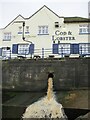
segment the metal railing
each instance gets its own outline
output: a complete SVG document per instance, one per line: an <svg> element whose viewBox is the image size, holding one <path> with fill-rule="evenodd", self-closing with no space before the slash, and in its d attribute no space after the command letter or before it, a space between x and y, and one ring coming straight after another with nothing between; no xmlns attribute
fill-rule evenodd
<svg viewBox="0 0 90 120"><path fill-rule="evenodd" d="M38 49L34 49L34 53L32 54L29 53L29 51L25 51L23 48L23 50L19 50L17 54L12 54L12 51L11 50L7 51L9 50L5 51L2 50L2 56L0 56L2 59L10 59L15 57L16 59L16 57L29 58L34 58L32 57L40 58L55 57L56 56L61 57L70 56L71 54L75 54L73 55L78 54L79 56L83 56L90 55L90 47L80 47L78 50L76 49L67 48L63 47L65 48L62 47L58 49L58 53L57 54L53 54L53 52L52 48L44 49L46 48Z"/></svg>

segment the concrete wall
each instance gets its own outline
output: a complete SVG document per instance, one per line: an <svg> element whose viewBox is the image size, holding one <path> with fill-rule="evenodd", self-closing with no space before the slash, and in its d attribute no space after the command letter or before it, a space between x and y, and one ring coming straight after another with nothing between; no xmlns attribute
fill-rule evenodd
<svg viewBox="0 0 90 120"><path fill-rule="evenodd" d="M47 88L47 84L48 74L49 72L53 72L54 74L54 79L53 77L54 83L54 90L66 89L81 88L87 88L88 86L88 64L90 60L89 58L72 59L66 58L68 59L54 60L49 60L51 59L45 60L16 60L2 61L2 83L3 88L11 89L15 90L28 91L35 91L46 90Z"/></svg>

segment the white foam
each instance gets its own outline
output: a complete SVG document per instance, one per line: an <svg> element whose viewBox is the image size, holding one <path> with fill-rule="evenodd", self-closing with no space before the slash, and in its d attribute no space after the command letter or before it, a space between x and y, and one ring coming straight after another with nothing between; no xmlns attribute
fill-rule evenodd
<svg viewBox="0 0 90 120"><path fill-rule="evenodd" d="M63 120L66 120L67 117L66 116L63 109L62 105L57 102L55 96L55 94L53 92L53 86L52 82L53 84L52 80L53 82L52 78L49 78L48 81L48 85L47 96L44 97L40 100L32 104L28 107L27 108L25 112L26 113L24 113L22 118L63 118Z"/></svg>

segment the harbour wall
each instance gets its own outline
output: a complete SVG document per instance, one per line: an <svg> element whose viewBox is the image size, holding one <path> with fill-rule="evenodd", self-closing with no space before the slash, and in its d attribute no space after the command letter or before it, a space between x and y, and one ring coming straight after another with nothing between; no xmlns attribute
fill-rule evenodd
<svg viewBox="0 0 90 120"><path fill-rule="evenodd" d="M2 87L3 89L19 91L46 91L47 89L47 85L48 75L49 73L53 73L54 77L53 76L54 91L59 90L64 89L62 90L73 89L88 89L89 75L88 76L89 70L89 64L90 58L70 58L65 58L63 59L48 59L44 60L40 59L36 60L32 59L23 59L17 60L19 59L14 60L10 60L2 61Z"/></svg>

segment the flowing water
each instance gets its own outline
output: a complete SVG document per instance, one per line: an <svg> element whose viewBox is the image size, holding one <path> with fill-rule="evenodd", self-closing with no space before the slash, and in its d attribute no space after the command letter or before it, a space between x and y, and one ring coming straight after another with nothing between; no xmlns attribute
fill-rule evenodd
<svg viewBox="0 0 90 120"><path fill-rule="evenodd" d="M23 119L24 120L26 118L51 118L49 119L53 118L56 118L60 120L60 119L67 120L67 117L64 112L62 105L57 102L56 99L55 95L53 91L53 81L52 77L49 77L48 80L48 86L47 95L36 102L27 107L26 111L25 112L22 117Z"/></svg>

